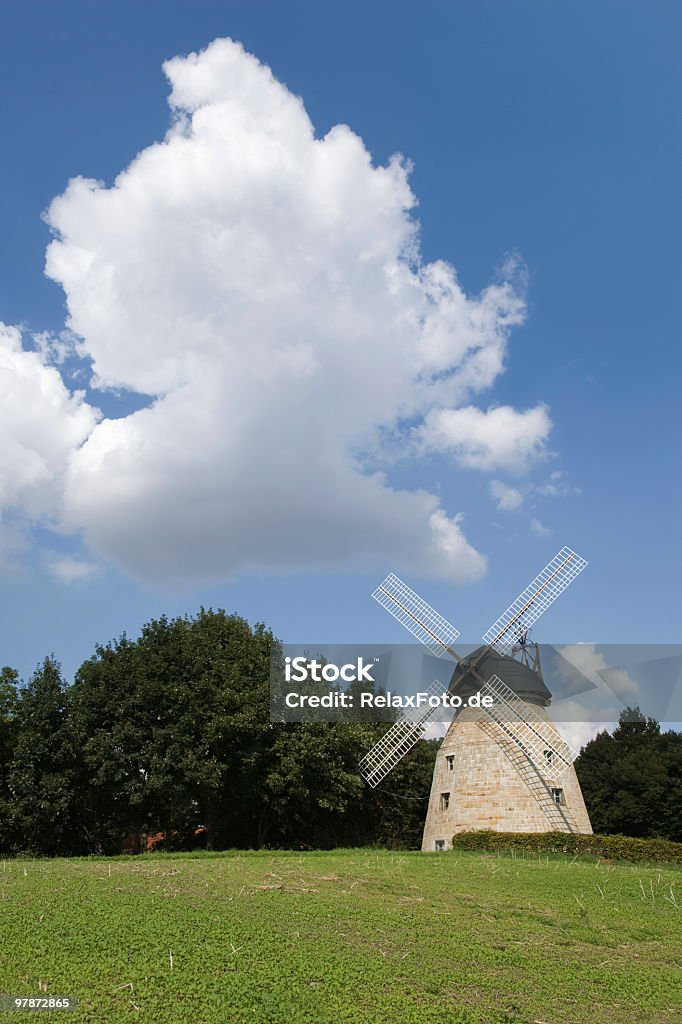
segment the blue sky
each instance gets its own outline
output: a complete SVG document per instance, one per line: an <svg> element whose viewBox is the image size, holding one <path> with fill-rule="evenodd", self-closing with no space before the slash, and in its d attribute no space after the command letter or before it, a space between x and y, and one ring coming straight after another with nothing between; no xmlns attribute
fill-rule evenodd
<svg viewBox="0 0 682 1024"><path fill-rule="evenodd" d="M64 382L48 413L0 420L6 453L17 440L29 449L38 431L65 439L38 490L20 486L22 459L0 461L0 497L5 496L0 594L3 646L0 660L27 675L46 653L55 652L69 677L97 643L137 629L150 617L218 606L267 623L287 642L351 642L404 639L369 596L378 578L395 569L474 641L564 543L588 558L590 567L543 621L541 638L553 642L676 642L679 638L680 497L679 347L680 127L679 4L547 2L351 3L332 8L310 3L62 3L0 5L0 69L4 136L0 321L23 328L23 350L36 353L35 335L51 334L49 353L26 364L38 381ZM221 36L241 42L305 107L319 141L337 124L347 124L379 168L397 151L407 157L423 266L439 260L456 268L460 301L475 303L513 252L522 263L510 286L525 294L524 320L508 329L503 367L486 386L437 401L416 397L420 382L411 379L390 409L390 331L382 355L363 363L371 342L362 336L365 302L379 322L388 297L362 288L353 252L326 246L322 227L298 239L297 218L312 216L305 191L287 193L286 240L269 238L278 266L264 265L263 294L243 314L258 318L268 345L294 332L268 288L290 251L323 255L324 287L313 320L303 284L299 307L286 303L307 360L319 334L328 337L327 364L356 386L345 395L346 413L336 404L329 372L313 417L296 427L296 389L283 388L268 405L271 432L258 437L251 466L229 459L221 437L239 437L240 362L228 373L221 348L215 378L228 389L214 416L208 400L216 338L206 341L200 378L183 379L154 374L165 358L155 304L174 276L135 288L133 258L172 262L199 217L219 218L222 200L205 188L181 199L170 250L162 245L169 214L154 215L164 183L153 168L142 181L147 192L121 195L122 265L116 266L116 212L99 222L87 196L73 194L51 218L62 239L49 280L43 272L51 232L42 215L75 175L99 180L106 195L137 154L163 139L171 123L163 61L203 50ZM376 400L392 441L380 451L362 449L363 471L385 473L375 509L356 476L357 510L320 499L320 538L313 513L296 534L289 492L308 488L315 507L328 463L351 455L337 452L333 429L324 430L327 387L340 434ZM342 225L353 222L354 239L407 223L391 204L402 185L392 180L383 221L360 205L379 178L357 165L357 185L348 187L333 165L351 152L344 136L325 165ZM494 409L514 409L514 430L523 411L543 409L552 426L534 423L537 444L516 458L472 449L478 419L435 421L447 409L479 410L495 434ZM179 344L192 349L209 305L226 319L224 344L241 357L249 335L232 334L230 287L201 275L194 294L182 295L188 325ZM128 281L109 331L97 321L97 289L76 263L86 239ZM429 514L423 494L438 501L456 549L447 573L428 555L424 535L400 518ZM116 433L116 472L100 479L95 458L76 454L90 431L103 433L87 411L94 407L123 430L135 422L134 439ZM65 291L86 337L87 359L54 347L65 322ZM133 412L169 395L178 419L128 421ZM239 184L255 174L208 167L231 193L230 218L239 210ZM281 208L256 209L259 192L249 196L252 223L276 222ZM238 255L222 249L226 278L238 276ZM91 388L92 359L114 389ZM79 422L66 392L86 387ZM161 445L168 422L179 431L169 458ZM338 330L338 311L351 303L346 337ZM138 441L150 461L125 464ZM185 110L195 86L177 78ZM294 447L319 431L319 451ZM215 82L208 87L213 104L226 99ZM68 566L82 567L83 579L67 582ZM336 466L336 487L351 463ZM201 519L212 500L217 519ZM200 493L199 513L186 496ZM396 408L408 410L395 430ZM208 132L220 132L220 110ZM398 510L394 490L408 496ZM400 316L421 315L407 304Z"/></svg>

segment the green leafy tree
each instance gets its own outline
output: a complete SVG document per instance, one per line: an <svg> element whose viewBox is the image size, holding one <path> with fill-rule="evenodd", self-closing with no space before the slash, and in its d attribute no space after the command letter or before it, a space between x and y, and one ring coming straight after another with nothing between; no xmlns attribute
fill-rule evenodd
<svg viewBox="0 0 682 1024"><path fill-rule="evenodd" d="M178 837L191 836L198 824L207 828L209 845L241 845L251 814L261 752L268 732L268 682L271 635L261 624L252 628L240 617L202 609L197 618L157 619L146 625L135 643L125 637L102 648L79 669L74 686L74 718L83 747L89 780L86 803L92 841L106 849L115 849L126 835L159 832Z"/></svg>
<svg viewBox="0 0 682 1024"><path fill-rule="evenodd" d="M625 709L613 734L603 731L583 748L576 762L576 769L594 830L598 833L614 833L644 838L657 837L680 841L682 834L682 734L673 732L661 734L659 722L642 714L638 707Z"/></svg>
<svg viewBox="0 0 682 1024"><path fill-rule="evenodd" d="M49 656L38 668L28 685L20 690L14 715L16 730L14 747L8 769L8 788L10 796L14 847L37 854L57 855L77 852L80 844L78 822L78 793L79 757L69 715L69 699L58 662Z"/></svg>
<svg viewBox="0 0 682 1024"><path fill-rule="evenodd" d="M156 720L150 711L154 696L146 691L145 680L141 678L136 646L123 635L119 640L97 650L95 656L84 663L78 671L72 693L73 723L82 750L87 778L84 794L84 819L87 844L92 852L119 850L122 842L131 831L138 836L144 830L148 810L149 744Z"/></svg>
<svg viewBox="0 0 682 1024"><path fill-rule="evenodd" d="M420 740L400 762L389 776L372 793L371 798L376 807L376 822L374 826L374 841L382 846L398 849L420 849L431 787L436 756L441 740Z"/></svg>
<svg viewBox="0 0 682 1024"><path fill-rule="evenodd" d="M82 794L85 828L91 849L118 850L124 838L162 832L175 844L196 844L195 830L202 825L208 846L216 848L274 846L327 847L384 841L389 845L419 845L434 756L431 746L420 743L391 779L391 792L369 790L358 773L358 762L387 727L366 722L331 723L316 721L296 724L270 721L270 658L280 650L269 630L259 624L252 628L239 616L203 609L195 618L157 619L147 624L136 642L124 637L101 648L79 668L72 692L73 720L84 756L85 780Z"/></svg>
<svg viewBox="0 0 682 1024"><path fill-rule="evenodd" d="M321 848L375 844L402 849L419 848L430 788L437 741L420 741L376 790L368 787L358 772L359 761L385 730L386 724L308 722L275 726L266 758L266 770L259 788L258 800L259 814L257 825L258 844Z"/></svg>
<svg viewBox="0 0 682 1024"><path fill-rule="evenodd" d="M257 837L258 846L266 842L277 845L325 848L343 845L355 845L360 841L362 816L363 784L356 767L367 746L368 726L351 723L305 722L273 725L263 760L263 774L258 794Z"/></svg>
<svg viewBox="0 0 682 1024"><path fill-rule="evenodd" d="M674 731L669 731L661 734L657 742L657 746L661 761L664 767L666 779L661 805L661 819L663 823L663 837L676 842L682 842L682 733Z"/></svg>
<svg viewBox="0 0 682 1024"><path fill-rule="evenodd" d="M18 673L7 665L0 670L0 852L8 852L12 844L12 802L9 790L9 767L13 756L16 743L17 727L16 713L18 701L17 681Z"/></svg>

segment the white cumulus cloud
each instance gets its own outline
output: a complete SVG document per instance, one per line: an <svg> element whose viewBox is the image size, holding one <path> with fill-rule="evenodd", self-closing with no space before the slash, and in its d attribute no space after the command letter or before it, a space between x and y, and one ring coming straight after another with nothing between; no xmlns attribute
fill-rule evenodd
<svg viewBox="0 0 682 1024"><path fill-rule="evenodd" d="M68 555L60 555L56 553L49 553L46 560L49 572L58 581L66 584L81 583L100 575L102 571L102 566L86 560Z"/></svg>
<svg viewBox="0 0 682 1024"><path fill-rule="evenodd" d="M0 546L14 547L17 542L21 523L57 521L59 510L59 500L70 456L90 434L98 419L98 412L85 402L82 392L70 393L57 369L48 365L42 352L25 350L19 329L0 323L0 482L0 515L13 518L0 537Z"/></svg>
<svg viewBox="0 0 682 1024"><path fill-rule="evenodd" d="M546 406L542 405L520 412L509 406L493 407L485 411L470 405L455 409L434 409L429 411L417 433L424 448L440 452L451 453L460 464L467 467L490 471L502 468L511 472L523 472L531 464L547 455L546 444L552 425Z"/></svg>
<svg viewBox="0 0 682 1024"><path fill-rule="evenodd" d="M503 511L514 511L520 508L524 501L526 494L525 490L513 487L495 479L490 482L490 491L491 497L495 500L497 509Z"/></svg>
<svg viewBox="0 0 682 1024"><path fill-rule="evenodd" d="M422 262L407 162L399 156L377 167L360 137L342 124L318 139L302 102L236 42L221 38L200 53L172 59L163 66L171 87L172 124L165 139L144 149L111 185L78 177L52 202L47 215L54 237L47 251L46 271L65 291L68 315L64 336L92 366L94 386L150 396L147 407L116 419L102 419L77 395L69 395L56 368L15 347L12 358L40 381L42 398L31 415L35 433L10 431L9 500L58 518L61 530L80 531L90 549L143 579L159 582L223 578L242 569L352 564L373 557L463 581L481 577L486 560L465 538L460 514L426 491L393 488L384 471L397 447L450 453L462 466L518 471L544 455L551 424L544 405L521 412L507 406L480 410L472 403L504 370L509 329L524 319L523 283L513 263L478 296L465 295L450 264Z"/></svg>

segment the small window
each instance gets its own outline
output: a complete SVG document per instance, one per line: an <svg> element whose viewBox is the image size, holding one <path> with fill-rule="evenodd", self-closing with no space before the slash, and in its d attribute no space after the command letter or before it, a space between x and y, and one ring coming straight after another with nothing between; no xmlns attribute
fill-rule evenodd
<svg viewBox="0 0 682 1024"><path fill-rule="evenodd" d="M450 755L446 755L445 759L446 761L447 771L451 772L454 771L455 755L451 753Z"/></svg>
<svg viewBox="0 0 682 1024"><path fill-rule="evenodd" d="M435 851L443 851L445 848L445 840L441 839L435 839Z"/></svg>
<svg viewBox="0 0 682 1024"><path fill-rule="evenodd" d="M560 805L564 805L564 800L563 789L559 788L552 788L551 791L552 798L556 804Z"/></svg>
<svg viewBox="0 0 682 1024"><path fill-rule="evenodd" d="M543 752L547 765L551 765L553 758L553 751L549 749L545 749Z"/></svg>
<svg viewBox="0 0 682 1024"><path fill-rule="evenodd" d="M449 808L450 794L449 792L441 793L440 800L440 810L446 810Z"/></svg>

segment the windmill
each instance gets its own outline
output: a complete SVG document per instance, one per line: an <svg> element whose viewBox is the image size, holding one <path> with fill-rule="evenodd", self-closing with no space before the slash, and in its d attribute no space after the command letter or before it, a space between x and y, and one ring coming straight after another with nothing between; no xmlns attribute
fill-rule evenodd
<svg viewBox="0 0 682 1024"><path fill-rule="evenodd" d="M423 850L446 849L454 833L467 830L592 832L573 762L577 754L560 736L545 710L552 699L542 677L538 645L531 641L528 634L537 620L588 564L572 550L564 546L483 635L484 644L464 658L453 647L460 633L394 574L390 574L371 595L436 656L456 663L448 687L435 680L428 694L461 696L464 706L457 711L437 755L422 845ZM438 714L438 705L402 716L360 762L360 773L371 787L376 787L424 734L428 720ZM465 706L474 692L489 698L487 707Z"/></svg>

